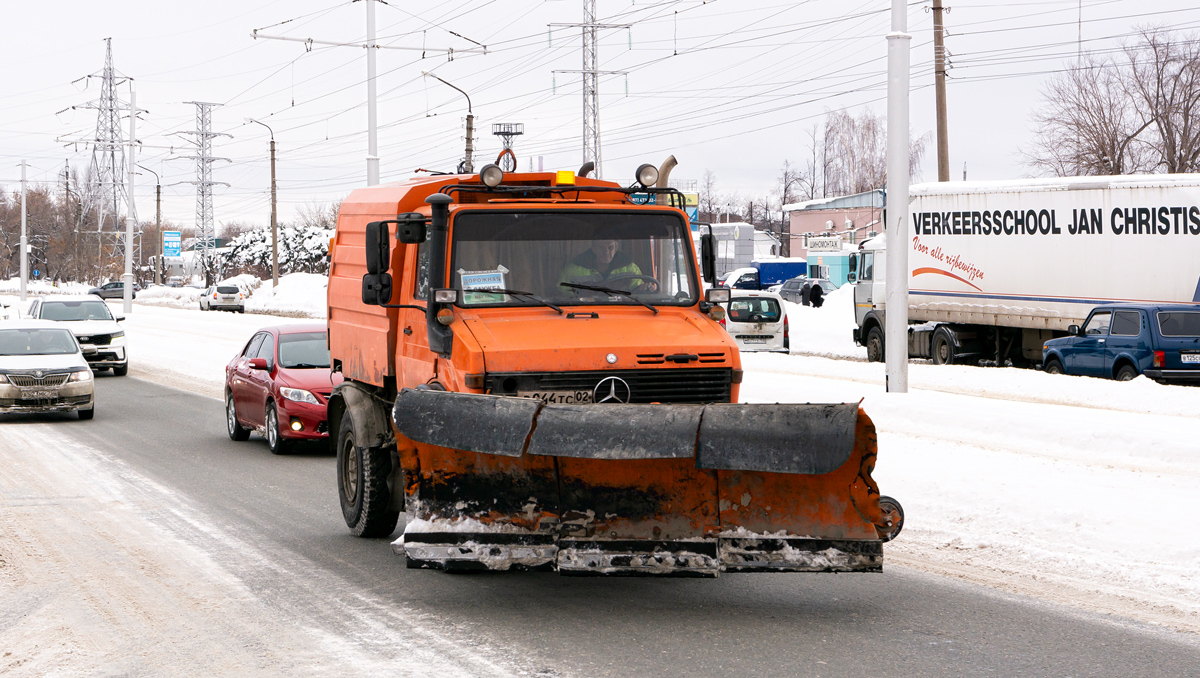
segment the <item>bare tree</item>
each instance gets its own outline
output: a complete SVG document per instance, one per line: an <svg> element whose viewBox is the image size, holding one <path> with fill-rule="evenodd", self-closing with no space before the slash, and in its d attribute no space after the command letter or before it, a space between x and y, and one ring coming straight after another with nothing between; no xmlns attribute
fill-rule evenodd
<svg viewBox="0 0 1200 678"><path fill-rule="evenodd" d="M1079 62L1050 81L1043 92L1044 105L1034 116L1034 123L1038 130L1031 148L1023 152L1027 164L1043 173L1061 176L1115 175L1147 171L1154 165L1151 149L1138 139L1151 123L1152 119L1140 115L1137 107L1127 93L1127 84L1120 65L1112 60L1086 54Z"/></svg>
<svg viewBox="0 0 1200 678"><path fill-rule="evenodd" d="M1200 36L1177 36L1160 29L1142 29L1141 42L1125 49L1128 65L1127 90L1137 97L1137 106L1146 112L1154 134L1152 144L1156 155L1157 167L1168 173L1196 172L1200 165Z"/></svg>
<svg viewBox="0 0 1200 678"><path fill-rule="evenodd" d="M701 183L699 188L698 203L698 217L700 221L706 221L710 222L715 220L717 205L720 199L716 192L716 176L712 171L706 169Z"/></svg>

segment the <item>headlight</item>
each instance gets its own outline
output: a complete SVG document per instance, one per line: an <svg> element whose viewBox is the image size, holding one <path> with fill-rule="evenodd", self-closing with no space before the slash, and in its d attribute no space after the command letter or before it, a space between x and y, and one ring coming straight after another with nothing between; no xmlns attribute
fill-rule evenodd
<svg viewBox="0 0 1200 678"><path fill-rule="evenodd" d="M124 331L118 331L110 334L111 339L123 338L125 335Z"/></svg>
<svg viewBox="0 0 1200 678"><path fill-rule="evenodd" d="M9 381L6 375L2 374L0 374L0 384L5 384L9 383Z"/></svg>
<svg viewBox="0 0 1200 678"><path fill-rule="evenodd" d="M86 368L80 371L76 371L71 374L69 381L74 382L88 381L93 378L90 368Z"/></svg>
<svg viewBox="0 0 1200 678"><path fill-rule="evenodd" d="M320 405L315 396L307 390L290 388L281 388L280 392L283 397L291 401Z"/></svg>

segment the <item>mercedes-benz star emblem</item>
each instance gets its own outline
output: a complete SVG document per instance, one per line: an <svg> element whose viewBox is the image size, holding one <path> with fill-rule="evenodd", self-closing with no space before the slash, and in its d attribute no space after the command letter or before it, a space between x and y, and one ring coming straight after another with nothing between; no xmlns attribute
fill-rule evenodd
<svg viewBox="0 0 1200 678"><path fill-rule="evenodd" d="M623 379L616 377L607 377L599 382L593 391L593 403L628 403L631 395L631 391L629 385Z"/></svg>

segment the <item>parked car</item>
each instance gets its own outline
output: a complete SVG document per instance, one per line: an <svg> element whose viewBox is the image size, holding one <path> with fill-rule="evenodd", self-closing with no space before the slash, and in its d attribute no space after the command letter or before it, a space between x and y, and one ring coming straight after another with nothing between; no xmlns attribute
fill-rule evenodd
<svg viewBox="0 0 1200 678"><path fill-rule="evenodd" d="M822 288L822 292L827 295L831 292L836 290L837 286L827 279L810 279L803 276L799 276L785 281L779 291L782 298L793 303L803 303L803 289L805 286L818 285Z"/></svg>
<svg viewBox="0 0 1200 678"><path fill-rule="evenodd" d="M724 286L734 289L760 290L760 281L758 269L748 267L736 269L729 274Z"/></svg>
<svg viewBox="0 0 1200 678"><path fill-rule="evenodd" d="M1142 374L1159 382L1200 383L1200 307L1189 305L1120 304L1100 306L1093 309L1082 327L1073 325L1068 329L1070 336L1048 340L1043 347L1043 367L1047 373L1107 377L1126 382Z"/></svg>
<svg viewBox="0 0 1200 678"><path fill-rule="evenodd" d="M94 415L94 383L92 372L79 344L69 330L54 322L25 319L7 321L0 325L0 412L48 412L77 411L80 419L92 419Z"/></svg>
<svg viewBox="0 0 1200 678"><path fill-rule="evenodd" d="M31 304L28 313L29 318L54 321L65 323L82 348L83 354L91 368L95 370L112 369L115 376L125 376L128 371L128 356L124 329L119 323L125 320L124 316L113 316L106 302L93 295L62 295L35 299Z"/></svg>
<svg viewBox="0 0 1200 678"><path fill-rule="evenodd" d="M234 285L214 285L205 290L199 300L200 311L216 310L226 310L244 313L244 294L240 288Z"/></svg>
<svg viewBox="0 0 1200 678"><path fill-rule="evenodd" d="M96 295L103 299L122 299L124 292L123 281L113 281L104 284L98 287L94 287L89 290L88 294ZM132 298L136 298L137 291L140 290L140 286L134 283Z"/></svg>
<svg viewBox="0 0 1200 678"><path fill-rule="evenodd" d="M742 351L787 351L789 346L789 331L788 322L781 297L776 294L764 291L754 291L733 289L731 293L731 299L726 305L726 318L721 322Z"/></svg>
<svg viewBox="0 0 1200 678"><path fill-rule="evenodd" d="M227 431L230 438L236 441L247 440L252 430L263 434L273 454L284 454L294 441L328 439L327 400L335 386L342 381L341 375L331 372L326 327L322 324L299 324L264 328L255 333L240 352L226 366L225 390Z"/></svg>

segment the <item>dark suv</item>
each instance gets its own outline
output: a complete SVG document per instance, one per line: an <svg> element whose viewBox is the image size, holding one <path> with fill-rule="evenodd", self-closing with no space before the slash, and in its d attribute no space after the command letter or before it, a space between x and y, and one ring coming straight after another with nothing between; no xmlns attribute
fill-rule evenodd
<svg viewBox="0 0 1200 678"><path fill-rule="evenodd" d="M123 298L124 288L122 281L112 281L104 284L98 287L91 288L87 293L96 295L104 299L119 299ZM133 290L132 298L136 298L136 293L140 288L135 282Z"/></svg>
<svg viewBox="0 0 1200 678"><path fill-rule="evenodd" d="M1082 327L1073 325L1069 329L1070 336L1049 340L1043 346L1043 364L1046 372L1076 375L1108 377L1123 381L1130 380L1141 374L1160 382L1183 382L1200 383L1200 305L1173 304L1169 305L1131 304L1102 306L1094 308Z"/></svg>

